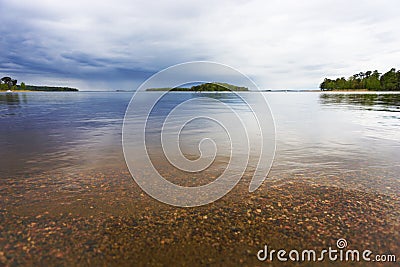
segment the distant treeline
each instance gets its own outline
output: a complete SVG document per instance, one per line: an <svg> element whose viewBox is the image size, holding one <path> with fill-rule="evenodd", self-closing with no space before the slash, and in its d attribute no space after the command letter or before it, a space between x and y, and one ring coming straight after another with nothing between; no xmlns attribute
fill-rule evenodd
<svg viewBox="0 0 400 267"><path fill-rule="evenodd" d="M248 91L248 88L244 87L237 86L226 83L207 83L203 84L191 87L192 90L195 91Z"/></svg>
<svg viewBox="0 0 400 267"><path fill-rule="evenodd" d="M5 90L11 90L17 87L17 80L10 77L2 77L0 80L0 91Z"/></svg>
<svg viewBox="0 0 400 267"><path fill-rule="evenodd" d="M206 83L188 88L150 88L145 91L194 91L198 92L205 91L248 91L248 87L242 87L233 85L226 83L221 83L217 82L219 83Z"/></svg>
<svg viewBox="0 0 400 267"><path fill-rule="evenodd" d="M400 90L400 71L395 71L397 69L393 68L382 75L377 70L373 71L360 72L351 76L347 79L343 77L332 80L333 79L325 78L324 81L320 85L320 90L356 90L358 89L384 91L396 91Z"/></svg>
<svg viewBox="0 0 400 267"><path fill-rule="evenodd" d="M62 87L44 86L39 86L27 85L23 86L19 85L17 86L17 90L21 90L36 91L79 91L79 90L75 88L66 87Z"/></svg>
<svg viewBox="0 0 400 267"><path fill-rule="evenodd" d="M149 88L145 90L148 91L194 91L190 89L192 88L182 88L184 87L176 88L163 87L161 88Z"/></svg>
<svg viewBox="0 0 400 267"><path fill-rule="evenodd" d="M17 84L17 80L7 76L0 79L0 91L8 91L6 90L15 91L21 90L34 91L80 91L76 88L64 87L42 86L40 86L27 85L23 82L22 81L20 85Z"/></svg>

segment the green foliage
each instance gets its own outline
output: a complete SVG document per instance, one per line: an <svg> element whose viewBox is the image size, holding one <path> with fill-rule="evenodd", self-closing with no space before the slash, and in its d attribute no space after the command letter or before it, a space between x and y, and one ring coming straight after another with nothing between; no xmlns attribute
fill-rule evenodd
<svg viewBox="0 0 400 267"><path fill-rule="evenodd" d="M168 88L150 88L145 91L197 91L201 92L202 91L248 91L248 88L244 87L237 86L226 83L222 83L217 82L213 83L206 83L188 88L172 88L174 89Z"/></svg>
<svg viewBox="0 0 400 267"><path fill-rule="evenodd" d="M12 90L13 91L21 90L38 91L77 91L79 90L75 88L63 87L40 86L27 85L23 82L22 81L20 85L17 85L17 80L15 80L9 77L4 77L0 79L0 91Z"/></svg>
<svg viewBox="0 0 400 267"><path fill-rule="evenodd" d="M397 74L395 69L393 67L391 70L382 75L381 80L381 85L383 90L398 90L399 88L399 84Z"/></svg>
<svg viewBox="0 0 400 267"><path fill-rule="evenodd" d="M396 71L393 67L391 70L381 76L381 75L377 70L373 71L360 72L351 76L346 80L344 77L333 80L326 77L323 82L319 85L321 90L355 90L359 89L376 90L378 91L381 90L387 91L392 90L400 90L400 71Z"/></svg>
<svg viewBox="0 0 400 267"><path fill-rule="evenodd" d="M184 88L182 87L178 88L174 88L165 87L161 88L149 88L145 90L148 91L192 91L191 88Z"/></svg>
<svg viewBox="0 0 400 267"><path fill-rule="evenodd" d="M7 84L5 84L1 83L0 86L0 91L4 91L9 90L9 88Z"/></svg>
<svg viewBox="0 0 400 267"><path fill-rule="evenodd" d="M192 90L195 91L247 91L249 90L245 87L241 87L225 83L207 83L203 84L191 87Z"/></svg>
<svg viewBox="0 0 400 267"><path fill-rule="evenodd" d="M41 86L25 85L25 90L34 91L79 91L79 90L75 88L63 87L59 87L45 86ZM18 87L22 90L21 86Z"/></svg>
<svg viewBox="0 0 400 267"><path fill-rule="evenodd" d="M17 82L18 81L7 76L0 79L0 90L15 90Z"/></svg>

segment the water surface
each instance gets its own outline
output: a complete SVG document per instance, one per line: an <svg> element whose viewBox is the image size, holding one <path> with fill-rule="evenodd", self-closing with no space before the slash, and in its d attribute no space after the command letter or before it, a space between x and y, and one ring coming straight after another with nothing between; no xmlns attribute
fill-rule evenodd
<svg viewBox="0 0 400 267"><path fill-rule="evenodd" d="M270 93L265 93L275 119L277 148L275 160L268 178L273 180L298 179L313 180L342 187L354 188L392 194L400 194L400 94ZM40 177L42 173L63 172L82 172L95 171L99 168L126 168L121 145L121 132L124 115L132 94L127 92L42 92L30 93L0 93L0 178L24 179L28 177ZM182 141L188 145L183 147L189 154L197 149L197 144L191 148L191 140L199 140L206 135L214 135L220 147L218 160L225 162L229 156L229 145L223 132L218 129L218 125L200 121L185 128ZM153 124L149 124L149 132L158 133L160 123L174 106L188 99L199 97L199 94L175 92L168 95L153 111L151 115ZM214 94L203 93L204 101L186 111L196 115L200 109L212 113L222 113L207 98L216 98L235 107L236 112L249 113L248 107L233 94L224 93ZM247 102L258 101L251 93L241 93ZM65 186L61 180L59 186ZM84 175L78 179L86 179Z"/></svg>

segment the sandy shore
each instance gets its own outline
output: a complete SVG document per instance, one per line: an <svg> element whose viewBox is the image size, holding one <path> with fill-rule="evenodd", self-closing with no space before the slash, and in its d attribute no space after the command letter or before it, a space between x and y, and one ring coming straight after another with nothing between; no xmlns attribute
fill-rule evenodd
<svg viewBox="0 0 400 267"><path fill-rule="evenodd" d="M316 183L292 180L283 182L267 182L253 194L247 192L248 181L241 182L230 194L212 204L196 208L176 208L157 202L148 196L134 183L126 169L87 173L77 173L62 185L56 181L68 178L62 173L41 176L39 181L37 177L30 177L17 181L11 178L1 180L0 241L0 263L4 266L96 266L100 265L115 266L188 266L275 266L275 262L259 262L255 254L266 245L276 249L310 249L321 250L330 246L334 247L338 238L346 238L350 249L369 249L377 253L390 253L400 256L400 203L397 197L320 185ZM287 266L294 264L289 262L282 265ZM320 266L332 264L327 261ZM347 265L342 261L341 266Z"/></svg>

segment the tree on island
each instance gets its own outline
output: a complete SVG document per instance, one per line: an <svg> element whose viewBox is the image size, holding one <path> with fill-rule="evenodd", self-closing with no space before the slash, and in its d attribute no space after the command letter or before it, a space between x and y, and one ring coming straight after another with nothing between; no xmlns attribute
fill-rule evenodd
<svg viewBox="0 0 400 267"><path fill-rule="evenodd" d="M400 71L396 71L395 67L390 70L382 75L376 70L372 72L372 71L361 72L353 75L346 79L344 77L333 79L325 78L323 82L319 85L321 90L354 90L361 89L381 91L391 91L400 90Z"/></svg>
<svg viewBox="0 0 400 267"><path fill-rule="evenodd" d="M17 84L17 80L10 77L4 77L0 79L0 90L11 90L15 89Z"/></svg>
<svg viewBox="0 0 400 267"><path fill-rule="evenodd" d="M248 91L248 88L239 86L232 85L227 83L215 82L213 83L206 83L191 87L192 91L198 91L196 92L207 91Z"/></svg>
<svg viewBox="0 0 400 267"><path fill-rule="evenodd" d="M218 91L248 91L247 87L232 85L232 84L217 82L214 82L210 83L205 83L187 88L180 87L172 88L164 87L166 88L149 88L145 90L147 91L192 91L196 92L211 91L211 92Z"/></svg>

